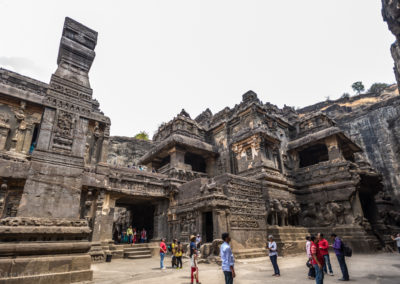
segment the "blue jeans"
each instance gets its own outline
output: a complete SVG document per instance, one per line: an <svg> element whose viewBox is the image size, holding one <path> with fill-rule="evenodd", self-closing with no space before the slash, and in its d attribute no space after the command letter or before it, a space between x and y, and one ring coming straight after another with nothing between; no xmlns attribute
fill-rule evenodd
<svg viewBox="0 0 400 284"><path fill-rule="evenodd" d="M316 273L315 280L316 280L316 284L323 284L324 274L323 269L320 269L318 265L316 264L314 264L314 268Z"/></svg>
<svg viewBox="0 0 400 284"><path fill-rule="evenodd" d="M274 256L270 256L270 259L274 269L274 273L278 275L280 275L280 271L277 263L277 255L272 255Z"/></svg>
<svg viewBox="0 0 400 284"><path fill-rule="evenodd" d="M160 268L163 269L164 267L164 259L165 253L160 253Z"/></svg>
<svg viewBox="0 0 400 284"><path fill-rule="evenodd" d="M132 239L133 235L128 235L130 245L132 243Z"/></svg>
<svg viewBox="0 0 400 284"><path fill-rule="evenodd" d="M345 280L349 280L349 276L347 266L345 260L345 256L342 254L338 254L336 255L342 272L342 278Z"/></svg>
<svg viewBox="0 0 400 284"><path fill-rule="evenodd" d="M325 255L324 254L325 265L324 263L323 270L326 274L328 269L329 269L329 272L333 274L332 266L331 266L329 254Z"/></svg>
<svg viewBox="0 0 400 284"><path fill-rule="evenodd" d="M233 277L232 272L228 271L222 271L224 272L225 280L225 284L233 284Z"/></svg>

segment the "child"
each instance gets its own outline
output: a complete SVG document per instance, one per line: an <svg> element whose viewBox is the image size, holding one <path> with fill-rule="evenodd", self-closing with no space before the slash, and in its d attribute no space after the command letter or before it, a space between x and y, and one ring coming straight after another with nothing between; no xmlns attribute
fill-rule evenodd
<svg viewBox="0 0 400 284"><path fill-rule="evenodd" d="M179 241L178 243L175 254L176 262L176 267L177 265L176 269L182 269L182 260L183 250L182 246Z"/></svg>
<svg viewBox="0 0 400 284"><path fill-rule="evenodd" d="M196 279L196 283L198 284L202 284L199 281L199 273L197 265L197 251L194 251L196 252L192 254L191 259L191 284L193 284L194 277Z"/></svg>

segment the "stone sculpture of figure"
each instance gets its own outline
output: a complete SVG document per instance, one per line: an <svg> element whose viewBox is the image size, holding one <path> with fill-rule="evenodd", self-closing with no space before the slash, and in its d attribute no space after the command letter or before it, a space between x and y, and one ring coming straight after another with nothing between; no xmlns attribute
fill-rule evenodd
<svg viewBox="0 0 400 284"><path fill-rule="evenodd" d="M267 207L267 224L272 225L277 225L276 212L274 206L274 204L272 200L268 200L266 205Z"/></svg>
<svg viewBox="0 0 400 284"><path fill-rule="evenodd" d="M288 223L289 212L288 208L289 206L287 201L283 200L280 201L280 202L282 206L281 215L281 226L286 226L290 225Z"/></svg>
<svg viewBox="0 0 400 284"><path fill-rule="evenodd" d="M282 224L279 224L282 219L281 218L282 211L283 209L282 205L279 200L275 199L274 198L273 202L275 214L275 224L273 225L277 225L279 226Z"/></svg>
<svg viewBox="0 0 400 284"><path fill-rule="evenodd" d="M22 139L22 133L26 128L25 116L26 102L22 101L21 100L19 109L16 110L14 114L18 124L16 126L14 135L12 139L12 149L10 150L15 150L17 146L18 140Z"/></svg>
<svg viewBox="0 0 400 284"><path fill-rule="evenodd" d="M344 212L345 214L345 210L344 206L335 202L333 202L329 204L333 213L336 217L336 223L339 224L345 224L345 217Z"/></svg>
<svg viewBox="0 0 400 284"><path fill-rule="evenodd" d="M331 203L327 203L323 209L323 218L322 225L328 226L332 226L336 225L337 220L336 216L333 212Z"/></svg>
<svg viewBox="0 0 400 284"><path fill-rule="evenodd" d="M318 225L317 222L316 208L314 203L310 203L305 210L303 210L301 215L302 219L302 224L305 226L313 226Z"/></svg>
<svg viewBox="0 0 400 284"><path fill-rule="evenodd" d="M93 135L94 139L93 148L92 157L91 161L96 163L100 146L100 142L102 134L100 129L99 122L96 121L95 124L93 131Z"/></svg>
<svg viewBox="0 0 400 284"><path fill-rule="evenodd" d="M287 203L288 209L289 213L288 211L289 216L288 217L288 221L289 225L298 226L299 224L299 215L301 210L300 206L297 202L293 201L288 201Z"/></svg>

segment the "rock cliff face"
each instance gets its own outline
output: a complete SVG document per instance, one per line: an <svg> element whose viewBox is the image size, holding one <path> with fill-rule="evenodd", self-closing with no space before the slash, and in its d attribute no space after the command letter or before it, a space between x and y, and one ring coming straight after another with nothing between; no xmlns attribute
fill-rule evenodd
<svg viewBox="0 0 400 284"><path fill-rule="evenodd" d="M145 154L150 150L153 145L153 141L140 140L140 139L118 136L114 136L110 138L107 161L109 164L119 166L126 167L134 165L138 165L138 160Z"/></svg>
<svg viewBox="0 0 400 284"><path fill-rule="evenodd" d="M400 0L382 0L382 13L383 19L387 22L389 29L396 37L396 41L392 44L391 49L391 53L394 60L394 70L397 81L400 87L400 43L399 45L400 39Z"/></svg>
<svg viewBox="0 0 400 284"><path fill-rule="evenodd" d="M344 98L334 101L327 101L303 108L299 112L303 114L320 111L327 114L336 121L339 127L349 134L352 139L364 150L364 158L383 175L384 191L389 195L399 199L400 195L400 97L396 85L392 85L385 90L380 94L364 94L348 98Z"/></svg>

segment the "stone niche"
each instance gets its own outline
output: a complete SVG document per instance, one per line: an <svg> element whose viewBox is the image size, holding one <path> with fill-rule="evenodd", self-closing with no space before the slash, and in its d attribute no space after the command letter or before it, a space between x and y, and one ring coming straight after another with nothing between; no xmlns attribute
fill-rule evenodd
<svg viewBox="0 0 400 284"><path fill-rule="evenodd" d="M0 98L0 150L9 151L17 153L29 154L32 144L36 143L38 135L39 123L40 125L43 109L44 108L28 104L24 101L18 101L14 99L8 99Z"/></svg>

